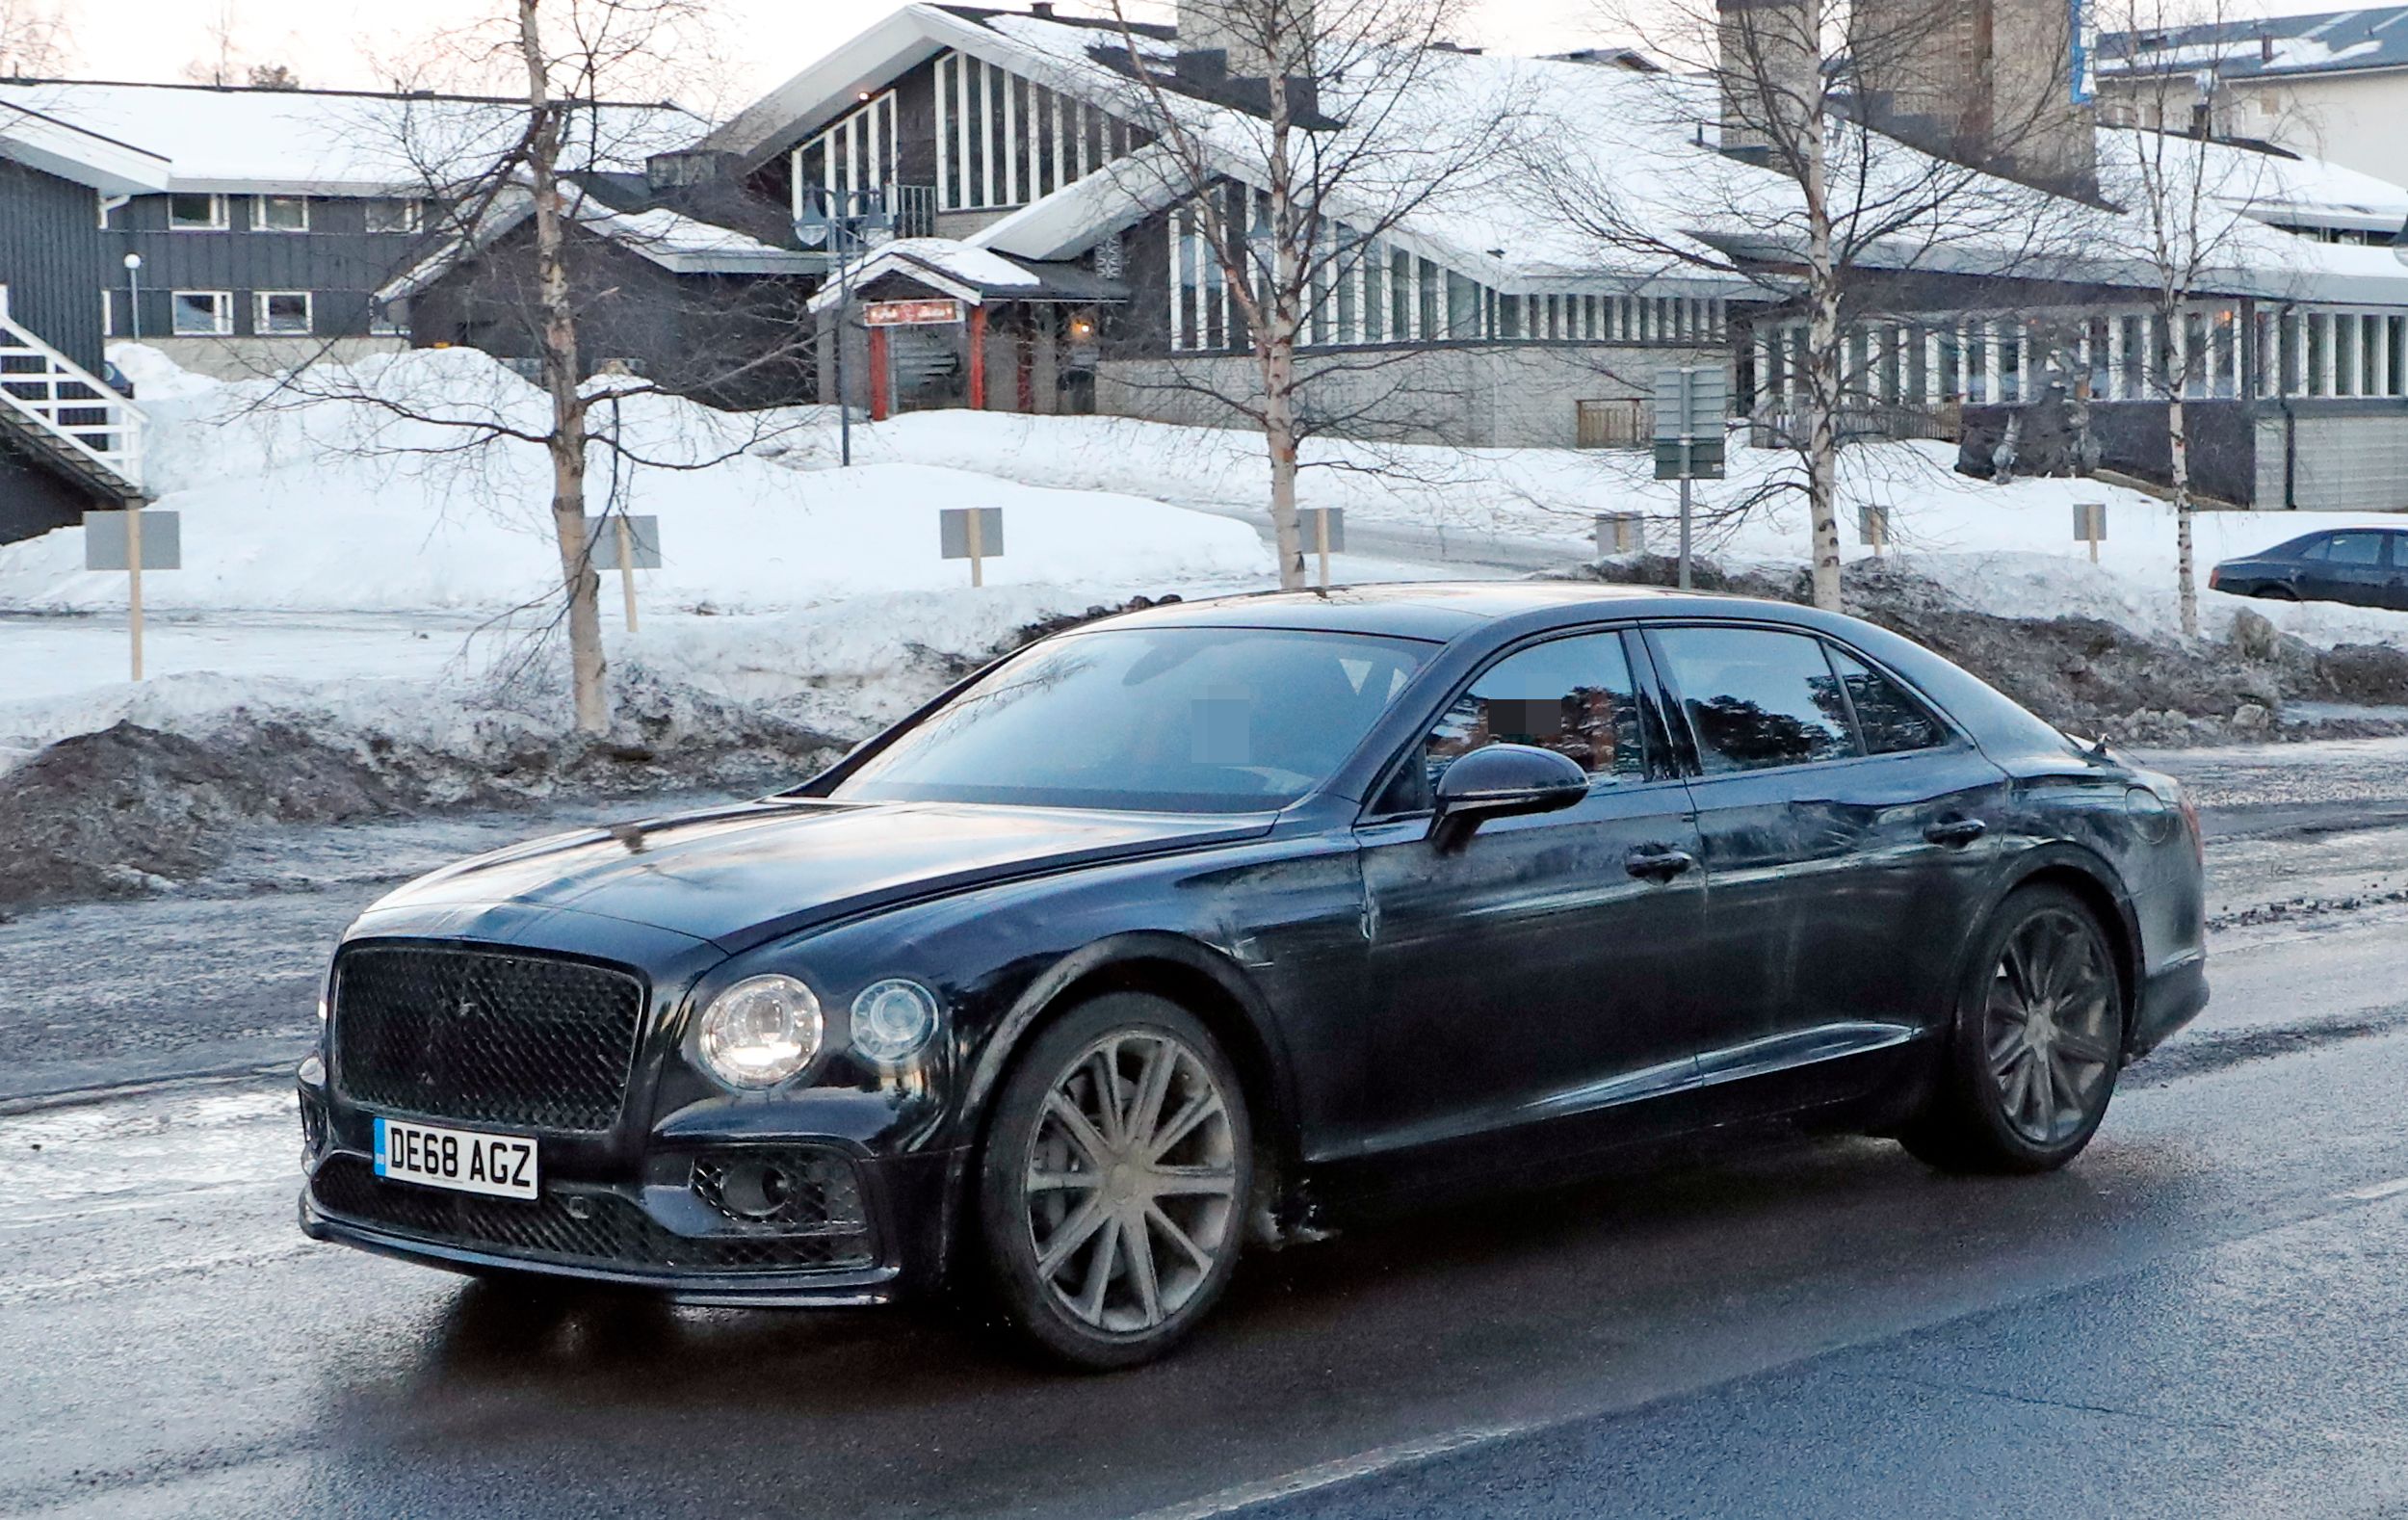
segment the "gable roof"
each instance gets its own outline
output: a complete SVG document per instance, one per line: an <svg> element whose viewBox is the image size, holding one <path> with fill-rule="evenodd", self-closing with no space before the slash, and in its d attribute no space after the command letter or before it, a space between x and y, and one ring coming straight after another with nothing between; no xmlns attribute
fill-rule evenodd
<svg viewBox="0 0 2408 1520"><path fill-rule="evenodd" d="M25 105L0 101L0 158L8 158L53 176L91 187L104 194L125 196L167 189L170 168L165 157L85 129Z"/></svg>
<svg viewBox="0 0 2408 1520"><path fill-rule="evenodd" d="M569 216L580 230L633 252L674 275L772 275L801 276L819 274L825 265L821 255L771 245L743 232L661 205L620 208L588 188L580 187L569 203ZM431 286L469 256L484 249L526 223L534 215L534 197L522 189L502 193L472 234L455 239L376 292L380 303L411 297Z"/></svg>
<svg viewBox="0 0 2408 1520"><path fill-rule="evenodd" d="M2225 80L2272 79L2408 67L2408 6L2389 6L2145 31L2104 33L2097 58L2102 74L2212 69Z"/></svg>
<svg viewBox="0 0 2408 1520"><path fill-rule="evenodd" d="M343 195L361 196L423 193L431 178L462 178L481 170L518 138L526 104L506 98L58 80L0 80L0 107L14 107L139 150L167 164L168 190L199 193ZM675 105L607 103L583 114L569 138L580 167L641 170L646 155L685 147L705 124Z"/></svg>

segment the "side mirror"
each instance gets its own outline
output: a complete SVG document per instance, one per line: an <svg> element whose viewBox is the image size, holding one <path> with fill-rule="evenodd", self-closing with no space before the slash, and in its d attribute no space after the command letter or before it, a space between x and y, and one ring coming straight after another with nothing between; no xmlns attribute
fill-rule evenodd
<svg viewBox="0 0 2408 1520"><path fill-rule="evenodd" d="M1446 772L1437 785L1435 818L1430 838L1443 852L1461 849L1482 824L1495 819L1549 813L1576 806L1589 796L1590 778L1581 766L1562 754L1533 747L1499 745L1479 749L1456 760Z"/></svg>

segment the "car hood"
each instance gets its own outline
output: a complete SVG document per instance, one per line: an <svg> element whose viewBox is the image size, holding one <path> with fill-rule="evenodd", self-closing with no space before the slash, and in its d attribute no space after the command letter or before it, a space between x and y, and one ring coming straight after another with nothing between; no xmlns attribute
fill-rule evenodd
<svg viewBox="0 0 2408 1520"><path fill-rule="evenodd" d="M937 803L848 804L813 799L772 799L544 839L467 860L418 879L379 902L370 912L503 905L563 909L667 930L737 952L804 928L876 908L1006 879L1142 854L1257 838L1271 828L1273 815L1169 815Z"/></svg>

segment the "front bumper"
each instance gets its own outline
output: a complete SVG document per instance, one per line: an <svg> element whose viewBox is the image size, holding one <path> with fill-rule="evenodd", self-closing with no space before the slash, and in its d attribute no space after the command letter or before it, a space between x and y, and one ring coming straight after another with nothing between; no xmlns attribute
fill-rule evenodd
<svg viewBox="0 0 2408 1520"><path fill-rule="evenodd" d="M2199 953L2161 969L2144 982L2130 1044L2129 1059L2135 1061L2147 1055L2192 1021L2208 1005L2210 997L2204 954Z"/></svg>
<svg viewBox="0 0 2408 1520"><path fill-rule="evenodd" d="M299 1083L309 1174L299 1200L300 1228L311 1238L456 1271L522 1273L662 1293L678 1301L734 1306L838 1307L883 1303L911 1294L942 1277L947 1195L959 1156L949 1149L891 1156L827 1133L767 1133L756 1123L717 1133L682 1128L673 1138L654 1136L634 1156L582 1153L574 1142L538 1135L541 1195L533 1201L494 1198L378 1177L355 1110L330 1100L313 1061ZM713 1183L713 1167L745 1161L775 1165L808 1205L774 1220L740 1215Z"/></svg>

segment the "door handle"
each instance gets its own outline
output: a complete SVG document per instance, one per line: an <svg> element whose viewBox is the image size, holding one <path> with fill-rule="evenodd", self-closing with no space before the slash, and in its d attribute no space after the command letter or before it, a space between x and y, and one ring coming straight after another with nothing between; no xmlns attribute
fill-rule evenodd
<svg viewBox="0 0 2408 1520"><path fill-rule="evenodd" d="M1924 837L1929 843L1953 848L1967 847L1986 836L1988 829L1987 824L1979 820L1951 820L1933 824L1924 830Z"/></svg>
<svg viewBox="0 0 2408 1520"><path fill-rule="evenodd" d="M1631 876L1645 879L1669 881L1694 869L1697 862L1693 855L1686 852L1659 847L1634 849L1626 858L1626 869Z"/></svg>

